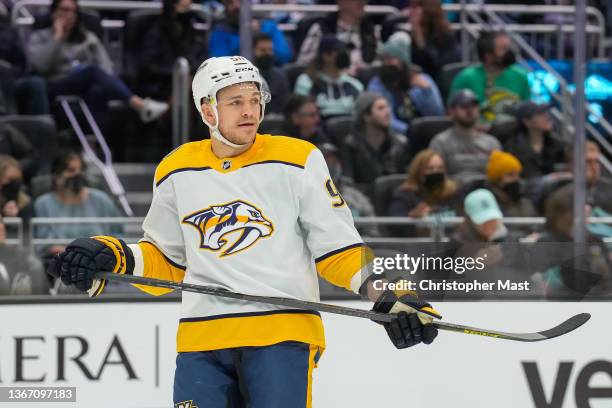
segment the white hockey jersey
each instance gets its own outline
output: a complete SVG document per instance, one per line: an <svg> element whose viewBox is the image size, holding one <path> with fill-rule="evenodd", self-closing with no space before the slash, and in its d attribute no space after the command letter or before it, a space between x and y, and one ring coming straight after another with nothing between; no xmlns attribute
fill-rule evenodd
<svg viewBox="0 0 612 408"><path fill-rule="evenodd" d="M356 230L349 209L331 181L322 153L307 141L280 136L258 135L250 150L236 157L220 159L212 153L210 139L183 145L164 158L156 170L153 201L143 225L144 237L137 245L131 245L135 258L135 275L217 287L241 293L319 301L317 272L334 284L350 289L351 281L372 257ZM290 340L304 342L323 348L325 344L322 322L318 312L290 309L276 306L183 292L181 317L177 337L178 352L210 350L244 346L262 346ZM147 292L161 294L169 290L140 286Z"/></svg>

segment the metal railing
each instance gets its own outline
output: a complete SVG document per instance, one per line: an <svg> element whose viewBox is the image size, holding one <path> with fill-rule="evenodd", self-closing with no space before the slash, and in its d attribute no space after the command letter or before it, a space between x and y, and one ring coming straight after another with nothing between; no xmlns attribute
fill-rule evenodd
<svg viewBox="0 0 612 408"><path fill-rule="evenodd" d="M546 16L554 14L571 18L575 13L575 8L571 6L547 5L490 5L468 4L464 0L459 4L444 4L443 8L446 13L461 13L461 22L450 24L453 31L461 31L462 35L467 31L478 31L483 27L479 24L473 24L464 19L465 12L479 13L492 12L509 19L514 14L541 16ZM530 45L535 46L540 42L545 45L557 44L557 58L563 57L565 39L575 31L574 25L566 23L516 24L509 23L508 27L514 32L528 34ZM307 16L327 14L339 10L337 5L262 4L261 4L252 4L252 11L255 16L267 15L272 12L297 12ZM161 2L92 0L83 0L79 4L82 9L104 11L160 10ZM587 7L586 12L589 23L584 28L592 39L593 56L604 57L604 52L606 21L601 11L594 7ZM27 8L51 5L49 0L20 0L12 7L11 20L14 25L25 27L33 24L34 18ZM366 5L365 12L369 15L399 15L400 10L392 6L376 5ZM212 22L212 15L201 6L194 4L191 9L200 13L205 17L206 22L197 28L208 31ZM101 24L105 30L117 30L124 28L124 20L102 19ZM280 24L282 31L295 31L297 24ZM545 58L551 58L548 54L545 47ZM409 23L403 27L410 29ZM108 40L108 35L103 40Z"/></svg>
<svg viewBox="0 0 612 408"><path fill-rule="evenodd" d="M132 230L139 235L123 235L119 237L130 243L138 242L142 235L141 227L144 217L98 217L76 218L51 218L35 217L30 220L30 228L24 231L21 219L15 218L4 219L11 225L17 225L21 228L17 238L13 239L11 243L20 244L31 250L35 247L66 244L79 237L43 238L36 237L36 227L46 225L85 224L106 225L117 224L127 227L139 227ZM356 217L354 220L357 227L367 225L390 226L415 226L431 228L432 235L428 237L400 237L394 236L372 237L364 237L365 243L378 244L404 244L448 241L448 236L444 233L447 228L459 225L464 221L464 217L426 217L422 218L400 217ZM531 227L535 230L545 225L545 217L507 217L502 219L505 225L516 227ZM587 223L612 225L612 217L590 217Z"/></svg>
<svg viewBox="0 0 612 408"><path fill-rule="evenodd" d="M189 121L191 105L190 100L191 93L190 84L190 65L186 58L181 57L176 60L173 68L172 77L173 102L172 105L172 135L173 147L176 147L188 141L189 127Z"/></svg>

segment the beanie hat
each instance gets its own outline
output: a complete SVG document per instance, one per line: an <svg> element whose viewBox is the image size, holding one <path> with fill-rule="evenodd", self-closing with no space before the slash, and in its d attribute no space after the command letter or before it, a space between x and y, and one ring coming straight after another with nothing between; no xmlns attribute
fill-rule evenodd
<svg viewBox="0 0 612 408"><path fill-rule="evenodd" d="M367 91L360 94L356 100L354 106L354 112L357 119L358 120L362 119L364 115L368 114L369 111L376 100L383 97L380 93Z"/></svg>
<svg viewBox="0 0 612 408"><path fill-rule="evenodd" d="M498 150L494 150L491 154L486 169L486 174L488 181L493 182L497 181L502 175L515 171L522 172L522 164L515 156L509 153Z"/></svg>
<svg viewBox="0 0 612 408"><path fill-rule="evenodd" d="M406 65L407 67L411 65L411 42L410 37L407 33L399 31L393 34L383 46L381 52L380 51L381 56L388 56L399 59L402 63Z"/></svg>

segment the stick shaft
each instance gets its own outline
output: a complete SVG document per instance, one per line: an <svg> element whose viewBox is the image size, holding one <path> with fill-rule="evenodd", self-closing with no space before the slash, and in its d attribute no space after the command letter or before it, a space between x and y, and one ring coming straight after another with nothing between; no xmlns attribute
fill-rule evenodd
<svg viewBox="0 0 612 408"><path fill-rule="evenodd" d="M251 295L233 292L213 287L149 278L105 272L99 272L93 275L97 279L113 280L143 285L174 289L202 294L275 305L295 308L312 310L367 319L383 323L392 321L395 315L376 312L360 309L315 302L286 298ZM527 342L539 341L560 336L576 329L589 320L590 315L584 313L572 317L554 328L542 332L522 333L510 333L439 321L431 323L438 329L466 334L483 336L493 338Z"/></svg>

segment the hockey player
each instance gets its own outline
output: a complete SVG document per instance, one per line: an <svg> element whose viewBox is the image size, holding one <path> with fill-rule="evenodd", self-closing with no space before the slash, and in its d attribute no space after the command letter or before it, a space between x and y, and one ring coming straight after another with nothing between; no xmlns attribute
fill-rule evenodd
<svg viewBox="0 0 612 408"><path fill-rule="evenodd" d="M270 94L256 67L242 56L208 58L198 69L192 84L194 102L212 136L210 140L203 140L182 145L165 157L156 169L151 207L143 224L144 236L139 243L129 245L117 238L106 236L76 239L60 254L50 268L49 272L95 297L102 292L106 282L92 279L94 272L104 271L212 286L243 293L319 301L317 273L332 283L375 300L374 311L399 314L385 329L398 349L422 342L430 344L438 333L429 318L416 310L438 317L436 310L408 294L389 291L377 292L367 271L372 256L355 229L350 211L331 180L321 152L313 144L294 138L257 134ZM223 408L247 402L251 408L310 408L312 371L325 346L322 323L319 313L183 292L181 317L178 328L174 399L176 404L191 402L192 407ZM140 286L142 290L155 295L167 293L169 289Z"/></svg>

